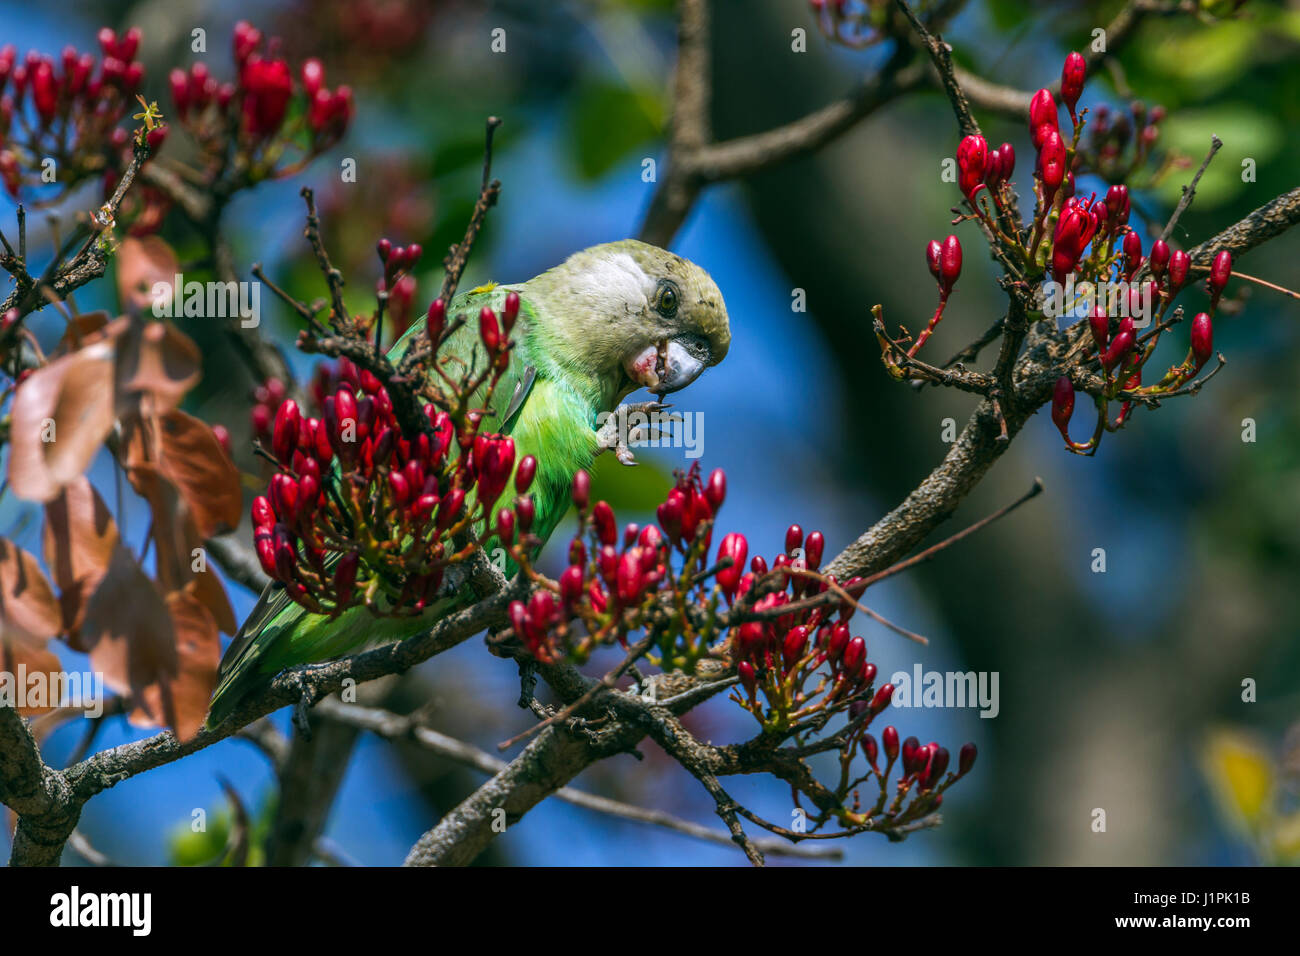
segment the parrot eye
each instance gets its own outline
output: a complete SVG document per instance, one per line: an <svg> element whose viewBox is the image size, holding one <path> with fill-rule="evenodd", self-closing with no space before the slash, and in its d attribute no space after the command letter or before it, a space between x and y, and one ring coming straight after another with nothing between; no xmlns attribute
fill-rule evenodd
<svg viewBox="0 0 1300 956"><path fill-rule="evenodd" d="M679 294L676 286L671 280L662 280L659 287L655 307L658 312L665 317L670 318L676 314L679 301Z"/></svg>

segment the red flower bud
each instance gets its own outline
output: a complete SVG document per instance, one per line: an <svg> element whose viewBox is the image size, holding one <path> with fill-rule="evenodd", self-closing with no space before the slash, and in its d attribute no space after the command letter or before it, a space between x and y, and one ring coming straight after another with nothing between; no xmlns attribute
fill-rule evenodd
<svg viewBox="0 0 1300 956"><path fill-rule="evenodd" d="M636 604L643 590L643 575L640 562L641 557L640 549L634 547L621 555L619 560L616 577L616 593L619 600L622 604L630 606Z"/></svg>
<svg viewBox="0 0 1300 956"><path fill-rule="evenodd" d="M598 540L604 545L613 546L617 540L616 519L611 507L606 501L602 500L595 503L592 516Z"/></svg>
<svg viewBox="0 0 1300 956"><path fill-rule="evenodd" d="M893 684L887 683L880 687L872 699L871 708L871 712L873 716L877 715L889 705L895 689Z"/></svg>
<svg viewBox="0 0 1300 956"><path fill-rule="evenodd" d="M427 310L425 331L427 339L436 348L440 342L446 323L446 305L440 297L434 300Z"/></svg>
<svg viewBox="0 0 1300 956"><path fill-rule="evenodd" d="M579 470L573 477L571 489L571 499L579 511L584 511L588 505L590 489L590 475L584 470Z"/></svg>
<svg viewBox="0 0 1300 956"><path fill-rule="evenodd" d="M254 498L251 508L251 519L255 530L269 527L275 523L275 514L268 496L260 495Z"/></svg>
<svg viewBox="0 0 1300 956"><path fill-rule="evenodd" d="M972 742L968 742L959 750L958 776L963 776L973 768L977 755L977 750L976 745Z"/></svg>
<svg viewBox="0 0 1300 956"><path fill-rule="evenodd" d="M515 514L507 508L503 508L498 511L496 522L496 533L498 538L503 545L510 545L514 542L515 522Z"/></svg>
<svg viewBox="0 0 1300 956"><path fill-rule="evenodd" d="M464 502L465 494L462 489L457 488L448 493L439 504L436 521L436 528L439 534L446 531L454 522Z"/></svg>
<svg viewBox="0 0 1300 956"><path fill-rule="evenodd" d="M1140 266L1142 262L1142 246L1141 239L1135 231L1130 231L1125 234L1122 244L1122 248L1125 261L1124 274L1130 279Z"/></svg>
<svg viewBox="0 0 1300 956"><path fill-rule="evenodd" d="M49 62L43 60L38 62L30 77L32 86L33 102L43 124L48 124L53 120L57 107L57 92L53 69Z"/></svg>
<svg viewBox="0 0 1300 956"><path fill-rule="evenodd" d="M515 490L521 494L526 493L533 481L537 470L537 459L531 455L527 455L520 462L515 473Z"/></svg>
<svg viewBox="0 0 1300 956"><path fill-rule="evenodd" d="M1050 91L1044 88L1039 90L1031 99L1029 127L1035 149L1041 149L1046 135L1049 131L1058 129L1058 115L1056 103Z"/></svg>
<svg viewBox="0 0 1300 956"><path fill-rule="evenodd" d="M504 331L507 336L511 333L520 311L521 300L517 292L509 291L505 298L501 318Z"/></svg>
<svg viewBox="0 0 1300 956"><path fill-rule="evenodd" d="M959 187L968 200L973 202L975 195L982 186L988 159L988 147L984 137L978 134L972 134L965 137L959 145L956 156L959 169Z"/></svg>
<svg viewBox="0 0 1300 956"><path fill-rule="evenodd" d="M805 654L809 638L809 629L805 626L800 625L792 628L788 631L783 641L782 650L782 658L786 671L790 670Z"/></svg>
<svg viewBox="0 0 1300 956"><path fill-rule="evenodd" d="M1016 156L1014 148L1011 143L1003 143L998 149L1001 159L1000 180L1004 182L1010 180L1015 168Z"/></svg>
<svg viewBox="0 0 1300 956"><path fill-rule="evenodd" d="M1095 306L1092 314L1089 319L1092 336L1100 352L1105 350L1109 337L1109 317L1104 306L1099 303Z"/></svg>
<svg viewBox="0 0 1300 956"><path fill-rule="evenodd" d="M726 476L723 469L719 468L712 471L704 488L704 495L716 515L726 497Z"/></svg>
<svg viewBox="0 0 1300 956"><path fill-rule="evenodd" d="M264 138L278 130L285 118L292 91L292 80L287 62L281 59L264 59L252 56L243 65L240 75L240 83L243 93L243 121L246 130L256 138Z"/></svg>
<svg viewBox="0 0 1300 956"><path fill-rule="evenodd" d="M489 307L485 306L480 310L479 325L480 337L489 356L494 356L500 347L500 330L494 310Z"/></svg>
<svg viewBox="0 0 1300 956"><path fill-rule="evenodd" d="M400 507L404 505L410 500L411 490L411 484L402 472L394 471L388 474L388 481L395 504Z"/></svg>
<svg viewBox="0 0 1300 956"><path fill-rule="evenodd" d="M872 768L878 772L877 760L878 756L878 748L876 740L873 736L868 734L864 736L863 741L864 754ZM861 702L855 701L855 705L866 702Z"/></svg>
<svg viewBox="0 0 1300 956"><path fill-rule="evenodd" d="M535 520L535 505L534 500L531 496L525 495L516 500L515 513L518 519L519 527L522 533L529 533Z"/></svg>
<svg viewBox="0 0 1300 956"><path fill-rule="evenodd" d="M479 435L475 444L474 464L478 475L477 498L486 508L497 500L507 484L514 467L515 449L513 438L508 437Z"/></svg>
<svg viewBox="0 0 1300 956"><path fill-rule="evenodd" d="M744 572L748 551L747 541L743 534L729 533L723 538L718 550L718 561L728 558L732 559L732 564L718 572L716 578L718 585L729 600L734 600L741 576Z"/></svg>
<svg viewBox="0 0 1300 956"><path fill-rule="evenodd" d="M1075 407L1075 389L1068 376L1062 375L1057 381L1054 390L1051 414L1052 420L1062 435L1068 441L1068 427Z"/></svg>
<svg viewBox="0 0 1300 956"><path fill-rule="evenodd" d="M256 530L254 537L255 548L262 570L270 577L274 578L278 576L275 561L275 549L273 533L271 526L265 525Z"/></svg>
<svg viewBox="0 0 1300 956"><path fill-rule="evenodd" d="M582 594L584 582L584 575L583 568L579 565L569 565L560 576L559 583L562 600L567 604L573 604Z"/></svg>
<svg viewBox="0 0 1300 956"><path fill-rule="evenodd" d="M1197 314L1193 320L1191 327L1191 349L1196 362L1195 367L1197 371L1207 362L1213 353L1213 334L1212 321L1209 314L1203 312Z"/></svg>
<svg viewBox="0 0 1300 956"><path fill-rule="evenodd" d="M941 782L943 775L947 768L950 760L949 752L944 747L936 747L932 745L929 766L923 786L926 789L931 789Z"/></svg>
<svg viewBox="0 0 1300 956"><path fill-rule="evenodd" d="M1072 117L1075 115L1075 107L1082 92L1086 76L1086 62L1081 54L1072 51L1066 58L1062 69L1061 95Z"/></svg>
<svg viewBox="0 0 1300 956"><path fill-rule="evenodd" d="M904 773L909 775L917 769L918 759L928 755L922 755L919 740L914 736L909 736L903 743L901 749L903 768Z"/></svg>
<svg viewBox="0 0 1300 956"><path fill-rule="evenodd" d="M273 508L280 520L287 524L292 524L297 519L300 496L299 484L290 476L280 471L272 477L269 488L269 498Z"/></svg>
<svg viewBox="0 0 1300 956"><path fill-rule="evenodd" d="M927 267L936 281L940 281L940 265L941 245L938 240L932 240L927 244L926 253Z"/></svg>
<svg viewBox="0 0 1300 956"><path fill-rule="evenodd" d="M1067 149L1058 129L1050 129L1045 134L1038 155L1038 171L1042 182L1045 199L1049 201L1065 180L1066 175Z"/></svg>
<svg viewBox="0 0 1300 956"><path fill-rule="evenodd" d="M1149 260L1149 267L1152 274L1159 280L1165 274L1170 260L1170 247L1164 239L1158 239L1152 244Z"/></svg>
<svg viewBox="0 0 1300 956"><path fill-rule="evenodd" d="M984 176L984 183L992 189L996 190L1003 180L1002 169L1002 160L1000 149L989 150Z"/></svg>
<svg viewBox="0 0 1300 956"><path fill-rule="evenodd" d="M881 738L885 754L888 761L893 762L897 757L899 753L899 735L897 730L892 724L886 727L882 733Z"/></svg>
<svg viewBox="0 0 1300 956"><path fill-rule="evenodd" d="M827 645L827 656L833 662L839 662L850 640L850 633L847 624L840 622L832 627Z"/></svg>
<svg viewBox="0 0 1300 956"><path fill-rule="evenodd" d="M962 267L962 249L959 239L954 235L950 235L942 242L940 254L940 284L945 292L951 291L960 275Z"/></svg>
<svg viewBox="0 0 1300 956"><path fill-rule="evenodd" d="M351 597L356 580L359 564L359 554L355 551L348 551L343 554L336 565L333 582L334 592L340 602L344 601Z"/></svg>
<svg viewBox="0 0 1300 956"><path fill-rule="evenodd" d="M322 89L324 81L324 68L320 60L315 58L310 58L304 62L301 68L301 77L304 88L309 97L313 97Z"/></svg>
<svg viewBox="0 0 1300 956"><path fill-rule="evenodd" d="M1126 330L1121 323L1121 328L1102 357L1105 370L1109 372L1119 364L1128 354L1132 349L1135 343L1135 335L1131 328Z"/></svg>
<svg viewBox="0 0 1300 956"><path fill-rule="evenodd" d="M508 608L508 617L512 628L516 636L522 640L526 640L527 632L527 609L523 602L517 600L511 602Z"/></svg>
<svg viewBox="0 0 1300 956"><path fill-rule="evenodd" d="M1184 250L1177 250L1171 254L1168 271L1168 283L1171 293L1175 293L1183 287L1187 280L1191 264L1189 255Z"/></svg>
<svg viewBox="0 0 1300 956"><path fill-rule="evenodd" d="M1209 277L1207 283L1212 303L1217 304L1230 276L1232 269L1232 257L1230 252L1226 249L1219 252L1213 260Z"/></svg>
<svg viewBox="0 0 1300 956"><path fill-rule="evenodd" d="M1111 228L1114 229L1127 223L1130 215L1131 205L1127 185L1117 184L1109 187L1106 195L1105 202L1111 222Z"/></svg>
<svg viewBox="0 0 1300 956"><path fill-rule="evenodd" d="M274 565L277 577L283 581L289 581L295 579L297 560L297 552L293 537L284 524L277 524L273 530L274 554Z"/></svg>
<svg viewBox="0 0 1300 956"><path fill-rule="evenodd" d="M804 537L801 527L797 524L791 524L787 530L785 538L785 552L789 554L802 547Z"/></svg>
<svg viewBox="0 0 1300 956"><path fill-rule="evenodd" d="M745 690L746 694L752 702L756 696L757 685L755 669L752 663L747 660L743 660L737 666L737 670L740 681Z"/></svg>
<svg viewBox="0 0 1300 956"><path fill-rule="evenodd" d="M806 568L816 571L820 566L824 551L824 537L820 531L815 531L808 534L804 545Z"/></svg>
<svg viewBox="0 0 1300 956"><path fill-rule="evenodd" d="M866 647L864 639L859 636L855 636L849 642L843 651L842 666L845 673L852 677L858 676L861 669L866 663Z"/></svg>
<svg viewBox="0 0 1300 956"><path fill-rule="evenodd" d="M281 404L276 414L272 440L272 449L277 459L286 464L290 461L297 444L301 420L299 408L294 400L287 400Z"/></svg>

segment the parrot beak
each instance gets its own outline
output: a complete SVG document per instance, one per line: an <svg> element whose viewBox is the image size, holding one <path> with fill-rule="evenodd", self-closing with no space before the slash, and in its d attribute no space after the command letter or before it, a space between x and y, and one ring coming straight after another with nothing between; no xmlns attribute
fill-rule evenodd
<svg viewBox="0 0 1300 956"><path fill-rule="evenodd" d="M625 362L625 370L632 381L654 393L665 394L679 390L692 383L704 371L705 363L693 355L674 339L666 343L648 346Z"/></svg>

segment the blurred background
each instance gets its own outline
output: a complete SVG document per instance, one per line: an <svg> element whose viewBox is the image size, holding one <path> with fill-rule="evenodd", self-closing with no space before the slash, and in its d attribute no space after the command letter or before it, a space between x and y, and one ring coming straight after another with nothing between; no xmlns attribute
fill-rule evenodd
<svg viewBox="0 0 1300 956"><path fill-rule="evenodd" d="M850 864L1243 864L1300 860L1300 587L1300 301L1234 280L1241 307L1215 330L1229 364L1200 395L1141 412L1092 459L1066 455L1046 414L1036 417L956 515L949 532L1016 498L1040 475L1048 493L991 528L870 594L875 610L932 639L925 649L864 622L869 654L884 675L913 668L998 672L1001 710L992 720L971 709L890 712L904 735L980 747L978 767L945 801L945 825L894 845L868 834L842 844ZM652 192L642 160L663 162L675 25L669 0L236 2L107 0L93 5L0 3L0 36L23 50L92 49L100 25L142 27L147 92L167 113L166 70L191 63L190 30L206 29L211 72L230 77L229 29L240 18L282 38L294 64L310 54L356 93L357 117L345 140L299 175L240 194L227 221L241 278L255 261L303 299L323 294L302 240L300 185L318 190L328 242L356 297L378 277L374 239L425 244L418 307L435 295L441 251L460 237L477 190L485 116L500 115L495 172L504 186L463 284L526 279L590 244L636 235ZM956 391L902 387L883 374L867 310L879 301L892 321L918 328L934 307L924 243L945 235L957 191L939 172L959 140L946 100L926 91L887 106L821 152L705 192L671 246L711 271L729 303L734 343L727 361L676 398L679 410L703 412L703 467L726 467L731 485L723 522L769 556L780 550L787 522L823 530L832 556L902 498L946 453L945 419L963 426L974 402ZM1238 20L1180 18L1148 22L1118 55L1118 69L1090 79L1082 103L1125 108L1133 95L1168 108L1158 149L1190 162L1134 193L1135 222L1164 223L1214 133L1224 141L1174 239L1188 248L1300 181L1300 3L1249 2ZM768 129L844 95L890 53L828 45L805 0L714 0L714 126L717 139ZM265 825L275 787L266 759L246 741L231 740L123 783L86 806L81 830L117 863L197 862L218 851L228 822L222 777ZM360 734L325 833L351 861L388 866L483 777L411 746L396 746ZM1083 47L1119 4L973 0L945 32L959 60L993 80L1032 90L1056 80L1065 52ZM497 839L481 864L744 865L740 852L549 801ZM382 691L397 711L435 700L433 727L488 749L533 723L517 706L516 670L472 640ZM709 798L687 774L647 743L644 762L622 756L588 769L574 785L719 827ZM247 448L252 379L217 329L183 323L204 350L205 374L188 410L231 429L237 449ZM596 481L623 521L646 521L684 457L682 448L642 451L636 470L603 460ZM930 348L949 355L1002 314L992 266L970 239L963 279ZM1296 288L1300 231L1243 256L1239 269ZM752 718L721 698L690 714L691 729L716 743L752 735ZM777 823L789 819L789 793L775 780L730 779L735 797ZM39 511L0 499L0 532L39 553ZM1025 184L1033 156L1023 124L981 115L990 143L1015 143ZM288 346L296 320L264 296L264 333ZM48 741L48 760L67 759L84 732L72 724ZM111 281L78 292L81 309L114 308ZM144 735L117 717L100 731L97 748ZM1185 330L1164 347L1157 363L1181 360ZM257 597L228 585L241 618ZM144 510L125 522L129 538L145 535ZM340 183L339 162L356 159L357 182ZM190 832L197 808L211 814L206 835ZM311 375L311 356L292 355L301 382ZM32 324L55 338L62 324L52 315ZM791 51L792 29L807 30L807 52ZM1093 832L1094 809L1106 810L1106 832ZM495 28L505 29L506 51L491 50ZM1105 573L1093 572L1095 548L1106 550ZM1255 160L1255 181L1242 181L1244 159Z"/></svg>

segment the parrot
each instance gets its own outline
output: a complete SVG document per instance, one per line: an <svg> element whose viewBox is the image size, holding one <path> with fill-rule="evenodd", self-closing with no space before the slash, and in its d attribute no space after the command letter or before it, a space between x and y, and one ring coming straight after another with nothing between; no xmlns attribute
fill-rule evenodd
<svg viewBox="0 0 1300 956"><path fill-rule="evenodd" d="M484 428L512 436L518 461L533 454L538 470L530 489L535 505L534 533L544 542L568 509L573 476L603 451L614 450L622 464L635 464L611 415L632 392L643 387L660 397L687 386L726 356L730 343L729 319L721 292L707 272L689 260L637 239L600 244L572 254L561 264L521 284L487 284L457 295L447 308L447 315L474 315L486 305L500 313L508 293L516 292L521 300L509 366L494 393ZM278 582L269 583L222 658L206 726L214 729L246 699L262 690L283 670L323 662L425 632L443 617L474 600L469 586L442 597L418 616L379 617L361 605L331 617L312 613L293 601ZM475 322L469 320L445 340L438 354L471 363L484 361ZM424 319L408 328L388 353L394 364L424 335Z"/></svg>

